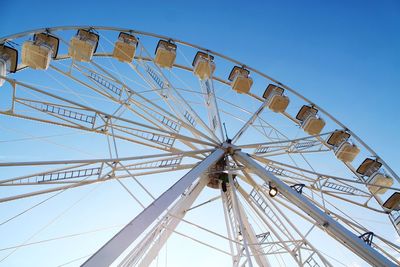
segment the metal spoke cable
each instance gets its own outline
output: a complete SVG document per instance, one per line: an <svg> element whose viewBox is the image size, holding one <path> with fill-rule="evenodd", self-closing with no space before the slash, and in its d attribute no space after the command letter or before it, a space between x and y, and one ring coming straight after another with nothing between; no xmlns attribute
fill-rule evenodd
<svg viewBox="0 0 400 267"><path fill-rule="evenodd" d="M84 97L94 99L96 100L107 101L102 98L91 95L76 92L74 93L68 90L64 90L55 88L51 86L46 86L41 84L33 83L29 81L16 80L22 82L24 82L23 83L33 87L39 87L44 89L62 93L78 95L81 97Z"/></svg>
<svg viewBox="0 0 400 267"><path fill-rule="evenodd" d="M84 154L91 156L96 156L98 157L99 155L87 152L78 148L72 147L73 146L68 146L64 144L61 144L57 142L49 140L45 138L41 138L37 140L39 140L53 145L55 145L61 147L65 149L70 150ZM15 132L23 135L28 136L31 138L37 138L37 136L35 136L29 133L24 132L20 130L13 129L8 127L3 126L5 125L0 125L0 128Z"/></svg>
<svg viewBox="0 0 400 267"><path fill-rule="evenodd" d="M54 76L51 73L46 71L45 73L55 81L63 87L69 91L75 96L79 99L89 107L93 109L94 108L88 101L83 98L76 92L71 88L68 86L63 82L62 82ZM69 78L70 79L68 76L64 75L65 76Z"/></svg>
<svg viewBox="0 0 400 267"><path fill-rule="evenodd" d="M1 226L11 221L28 212L36 207L37 207L51 199L55 197L63 192L64 192L68 189L63 189L65 190L60 191L45 199L28 208L17 214L11 217L0 223L0 227Z"/></svg>
<svg viewBox="0 0 400 267"><path fill-rule="evenodd" d="M18 245L2 248L0 248L0 252L2 251L6 251L12 249L30 246L38 244L50 242L75 237L86 235L99 232L104 231L123 226L123 224L119 224L121 225L117 225L106 227L100 228L88 231L82 232L66 235L50 238L32 242L25 243Z"/></svg>
<svg viewBox="0 0 400 267"><path fill-rule="evenodd" d="M6 140L0 140L0 143L7 143L25 141L36 140L52 138L57 137L62 137L76 135L86 135L90 133L82 132L75 132L73 133L59 134L53 135L41 136L33 137L21 138Z"/></svg>
<svg viewBox="0 0 400 267"><path fill-rule="evenodd" d="M121 75L125 78L124 79L137 85L147 90L149 89L149 86L147 86L144 84L137 82L137 81L130 78L124 75ZM98 62L92 65L95 65L96 67L96 64L102 68L116 75L119 75L114 70L106 66L105 65ZM153 91L155 90L151 90L149 91ZM138 93L140 92L135 92Z"/></svg>
<svg viewBox="0 0 400 267"><path fill-rule="evenodd" d="M87 192L80 198L65 209L59 214L56 216L45 225L33 234L20 245L22 245L27 243L38 235L46 229L56 221L64 215L81 201L87 197L99 187L103 183L99 183L89 191ZM20 248L18 247L12 250L12 251L2 258L0 259L0 263L2 262L14 253Z"/></svg>
<svg viewBox="0 0 400 267"><path fill-rule="evenodd" d="M120 179L116 177L117 182L121 185L136 202L144 209L145 207L145 205L134 195ZM114 129L111 118L110 121L110 125L112 137L112 140L114 148L114 152L117 159L117 160L119 159L117 146L115 137L114 133ZM110 143L109 133L107 133L107 139L110 157L112 157L112 149Z"/></svg>
<svg viewBox="0 0 400 267"><path fill-rule="evenodd" d="M79 257L80 258L76 258L65 263L57 266L58 267L62 267L70 264L83 259L90 257L92 254L87 254L87 255Z"/></svg>

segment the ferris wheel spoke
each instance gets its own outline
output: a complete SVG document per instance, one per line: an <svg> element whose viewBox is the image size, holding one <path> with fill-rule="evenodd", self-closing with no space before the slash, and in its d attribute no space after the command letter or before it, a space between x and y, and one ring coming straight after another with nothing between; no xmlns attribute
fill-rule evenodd
<svg viewBox="0 0 400 267"><path fill-rule="evenodd" d="M61 191L63 190L75 188L82 186L89 185L91 184L106 181L103 179L101 180L97 180L83 181L76 183L63 186L54 187L46 189L34 191L27 193L1 198L0 199L0 203L8 202L11 201L30 197L35 196L46 194L53 192Z"/></svg>
<svg viewBox="0 0 400 267"><path fill-rule="evenodd" d="M274 183L282 194L301 209L305 210L307 214L313 218L317 223L322 225L325 229L332 237L345 245L349 249L371 264L394 266L393 262L389 260L374 250L360 239L357 238L354 234L338 223L328 215L324 213L310 202L281 181L272 174L267 172L259 165L244 153L240 152L235 152L235 157L239 161L247 165L256 172L256 174L266 181Z"/></svg>
<svg viewBox="0 0 400 267"><path fill-rule="evenodd" d="M232 140L232 143L236 143L238 140L245 132L254 122L259 116L266 106L267 105L267 101L264 101L258 109L253 114L248 120L242 127L235 135Z"/></svg>
<svg viewBox="0 0 400 267"><path fill-rule="evenodd" d="M55 67L52 68L70 77L81 84L105 96L112 101L126 107L130 111L157 127L159 129L171 132L176 132L176 137L182 141L186 145L193 149L199 149L193 145L193 142L198 143L204 146L208 145L211 143L203 142L197 138L192 138L184 136L178 133L183 122L170 117L174 115L169 114L164 110L128 87L120 81L117 82L122 87L119 90L125 89L129 92L126 100L117 99L107 94L100 92L95 88L76 78L67 73L60 70ZM89 74L85 74L88 78L95 79L92 77L99 77L99 74L91 70ZM110 87L116 88L111 82L106 81L103 79L102 85L105 84ZM201 136L214 143L215 141L207 136L197 132L197 136ZM97 67L104 71L97 63L91 62ZM152 104L151 106L144 104L146 103Z"/></svg>
<svg viewBox="0 0 400 267"><path fill-rule="evenodd" d="M313 263L319 266L317 262L322 263L326 266L332 266L323 255L318 252L315 248L305 237L311 232L309 230L305 236L272 201L267 201L268 197L263 186L259 186L245 170L241 170L245 177L247 182L252 186L252 190L249 195L242 187L238 186L239 191L249 204L252 209L256 209L257 213L265 219L268 219L268 229L274 229L274 235L276 235L282 244L287 244L285 248L294 258L300 266L302 266L307 263Z"/></svg>
<svg viewBox="0 0 400 267"><path fill-rule="evenodd" d="M250 201L249 195L239 186L238 185L238 190L247 203L261 220L268 230L269 236L273 235L275 240L271 245L270 244L269 250L266 251L266 254L269 255L273 249L277 246L281 249L285 250L293 259L297 264L297 265L301 266L295 254L291 249L290 246L294 246L297 242L296 240L292 240L288 241L283 237L281 235L278 231L275 225L265 217L265 212L264 210L260 210L254 203L255 202Z"/></svg>
<svg viewBox="0 0 400 267"><path fill-rule="evenodd" d="M343 213L343 211L339 210L336 212L331 209L329 212L334 219L341 221L356 232L360 234L367 232L369 230L364 226L363 226L358 222L354 221L349 215ZM293 207L289 206L293 203L288 202L285 198L275 198L276 202L281 205L295 213L304 219L312 223L312 222L309 218L305 217L306 215L299 212L300 211L294 210L298 207ZM386 245L395 251L399 251L399 246L376 234L376 236L374 232L374 237L378 238L381 241ZM394 258L392 254L388 253L387 251L383 252L385 249L378 245L379 244L374 244L375 247L390 258L396 263L399 259ZM322 210L326 208L318 203L316 203ZM338 212L342 213L341 216ZM309 200L313 200L310 197Z"/></svg>
<svg viewBox="0 0 400 267"><path fill-rule="evenodd" d="M256 118L259 122L259 124L254 124L256 123L251 124L251 126L262 134L266 136L269 140L273 141L280 140L285 140L289 138L271 124L261 116L263 114L258 114L260 115ZM253 113L245 108L242 107L226 99L216 96L217 101L220 102L220 110L221 112L226 114L232 117L241 122L245 123L245 120L244 120L233 114L221 108L223 106L221 104L225 104L232 107L241 112L247 114L252 115ZM261 129L263 131L260 131L260 127Z"/></svg>
<svg viewBox="0 0 400 267"><path fill-rule="evenodd" d="M212 78L212 77L208 79L199 79L200 86L202 90L203 94L203 96L209 119L209 125L213 132L219 132L220 137L220 141L225 139L223 132L220 114L214 87L214 82Z"/></svg>
<svg viewBox="0 0 400 267"><path fill-rule="evenodd" d="M215 149L205 149L207 150L187 151L175 152L165 153L161 153L146 155L128 157L112 158L85 159L73 160L64 160L42 161L20 162L0 162L0 167L23 166L30 166L51 165L77 164L103 163L108 162L112 163L113 162L129 161L150 159L151 158L157 158L178 156L186 156L190 157L197 154L201 154L211 152Z"/></svg>
<svg viewBox="0 0 400 267"><path fill-rule="evenodd" d="M111 79L119 84L121 88L125 88L129 96L125 102L129 103L128 107L133 111L145 119L149 116L159 123L156 123L162 127L167 127L177 132L179 132L182 122L180 121L173 115L160 106L151 101L125 83L117 79L114 75L109 72L99 63L92 61L93 65L104 74L101 74L93 70L86 68L89 72L91 76L98 75L106 75L111 77ZM139 113L135 108L141 110L143 114Z"/></svg>
<svg viewBox="0 0 400 267"><path fill-rule="evenodd" d="M251 127L260 134L265 137L269 140L272 141L280 140L285 140L288 138L283 138L280 133L276 132L275 129L269 127L264 125L256 125L252 124ZM224 110L225 109L220 109L221 114L225 114L239 122L243 123L247 122L246 121L231 113Z"/></svg>
<svg viewBox="0 0 400 267"><path fill-rule="evenodd" d="M253 154L260 156L274 156L284 154L291 154L300 153L302 154L309 153L326 152L331 150L326 148L319 140L315 139L316 136L309 136L307 137L283 141L268 142L266 143L253 144L238 146L244 148L254 148ZM317 136L322 136L326 135L331 133L326 133Z"/></svg>
<svg viewBox="0 0 400 267"><path fill-rule="evenodd" d="M274 229L273 236L277 237L278 243L282 247L277 249L283 249L285 253L290 253L299 266L304 266L307 264L311 264L315 266L334 266L306 239L310 231L303 235L300 230L285 217L283 213L276 206L272 206L272 201L266 201L267 197L260 194L264 194L261 190L259 191L254 188L251 194L246 193L241 187L240 189L241 193L248 202L250 206L253 210L257 210L258 215L262 217L268 226L268 229ZM258 192L257 195L253 192Z"/></svg>
<svg viewBox="0 0 400 267"><path fill-rule="evenodd" d="M341 201L377 212L384 214L386 212L382 209L378 209L372 205L367 204L374 196L364 187L370 184L357 180L351 179L328 175L304 169L270 160L266 161L258 157L253 157L261 162L266 163L266 170L273 173L279 177L281 177L284 182L293 186L297 184L304 184L304 186L313 192L320 193L322 197L322 202L324 202L324 195L327 196L333 197ZM392 190L397 190L399 189L391 187ZM295 171L299 169L302 173ZM269 187L266 183L265 187ZM382 188L386 188L383 185Z"/></svg>
<svg viewBox="0 0 400 267"><path fill-rule="evenodd" d="M42 90L38 88L22 82L14 80L7 80L12 83L33 91L40 94L42 96L46 96L51 98L51 99L59 101L65 105L68 105L77 109L81 109L93 112L94 113L101 115L105 118L109 118L127 123L149 129L150 130L160 131L168 133L171 133L167 131L159 129L142 123L133 121L122 117L116 117L110 114L101 111L70 100L68 100L64 98Z"/></svg>
<svg viewBox="0 0 400 267"><path fill-rule="evenodd" d="M86 163L84 164L79 164L62 168L55 169L48 171L40 172L29 175L25 175L20 177L4 179L0 180L0 186L12 186L35 185L46 185L54 183L72 182L75 183L76 181L80 182L81 178L85 180L93 177L97 179L101 174L105 164L98 164Z"/></svg>
<svg viewBox="0 0 400 267"><path fill-rule="evenodd" d="M351 228L355 230L360 234L364 233L369 231L369 229L365 226L351 217L349 214L346 214L341 210L336 209L334 212L331 208L330 212L332 216L338 220L339 220L346 224ZM396 253L400 253L400 246L393 243L382 236L378 233L374 233L374 237L375 237L395 251ZM375 241L375 246L379 248L379 250L384 251L384 249L376 242ZM333 208L335 208L332 204L331 202L330 205Z"/></svg>
<svg viewBox="0 0 400 267"><path fill-rule="evenodd" d="M151 58L153 63L157 70L153 69L146 61L137 60L138 64L143 70L146 76L145 78L143 74L139 74L137 67L131 64L129 64L145 81L147 83L151 86L154 90L169 106L175 113L178 116L183 120L185 120L195 127L195 124L199 124L215 141L219 141L218 137L214 133L196 112L187 102L164 74L160 67L156 64L142 43L141 45L141 53L143 50L147 57Z"/></svg>
<svg viewBox="0 0 400 267"><path fill-rule="evenodd" d="M133 65L131 62L129 65L153 90L161 99L175 115L181 123L187 129L197 136L199 130L197 128L199 120L194 117L193 113L189 109L185 107L185 105L175 98L173 94L169 89L168 85L164 83L158 75L156 71L151 68L146 62L142 62L138 61L140 63L137 65ZM142 74L141 68L145 68ZM144 67L140 64L145 64ZM140 69L137 67L141 67ZM212 140L216 141L215 139Z"/></svg>
<svg viewBox="0 0 400 267"><path fill-rule="evenodd" d="M364 226L359 222L355 221L350 215L345 213L344 211L337 208L331 203L327 200L325 200L329 205L325 205L323 206L319 203L315 201L315 199L308 197L309 200L313 202L322 209L327 211L334 219L341 222L345 225L350 229L355 232L360 236L365 233L372 232L368 228ZM400 247L394 244L386 239L382 237L377 233L373 232L373 237L379 240L379 242L375 241L371 243L371 246L378 250L383 254L398 264L400 263L396 257L393 257L393 252L400 253ZM383 246L389 246L393 251L389 253L387 251ZM377 210L373 211L381 212ZM357 204L356 202L352 204ZM372 208L369 209L373 210Z"/></svg>
<svg viewBox="0 0 400 267"><path fill-rule="evenodd" d="M287 147L289 147L294 145L298 145L299 148L307 148L314 147L321 144L316 142L319 140L315 140L316 137L320 137L328 135L332 133L333 132L326 132L328 133L317 134L319 135L308 136L300 138L277 141L269 142L257 143L240 145L237 147L249 149L252 148L261 150L262 148L267 149L268 146L279 145Z"/></svg>
<svg viewBox="0 0 400 267"><path fill-rule="evenodd" d="M317 188L322 186L326 186L326 188L333 189L344 192L353 193L363 193L370 196L373 194L365 189L360 188L361 185L368 186L368 185L372 186L373 184L364 181L356 178L346 178L333 175L325 174L302 168L288 164L257 156L253 155L252 154L252 158L260 162L269 166L267 170L277 175L281 175L291 177L291 173L296 175L305 177L309 177L310 174L311 179L314 181L313 186ZM381 188L385 188L393 190L400 190L400 188L395 187L391 186L377 185L373 185ZM303 174L297 173L293 170L297 170L307 174L307 176ZM327 179L337 180L331 183L331 181L327 182L326 183ZM339 187L343 185L343 188ZM286 171L290 172L289 174Z"/></svg>
<svg viewBox="0 0 400 267"><path fill-rule="evenodd" d="M188 130L196 137L204 137L209 140L217 144L218 143L217 139L208 136L196 128L197 121L195 117L193 117L192 113L187 110L189 109L184 109L183 105L177 100L171 100L177 103L170 103L171 96L164 94L166 88L159 88L154 85L140 72L136 66L130 63L131 68L135 70L138 75L146 82L147 82L154 92L158 93L161 98L175 115L171 115L179 121L180 125Z"/></svg>
<svg viewBox="0 0 400 267"><path fill-rule="evenodd" d="M192 157L198 154L203 154L208 152L201 149L201 151L193 151L178 153L147 155L135 157L100 159L76 160L48 161L34 162L4 162L0 163L0 167L36 166L63 165L67 164L67 167L52 169L18 177L9 178L0 180L0 187L19 186L32 186L32 185L45 187L45 189L7 197L0 199L0 203L14 200L53 192L104 181L115 179L132 178L143 187L136 179L135 177L159 173L166 173L193 168L197 164L181 164L183 157ZM53 186L65 184L67 185L55 187ZM144 160L146 159L158 158L151 160Z"/></svg>
<svg viewBox="0 0 400 267"><path fill-rule="evenodd" d="M103 134L108 134L111 120L118 121L118 125L114 123L114 127L118 130L116 137L122 139L145 145L151 146L163 150L167 150L171 149L176 139L180 139L188 143L199 143L203 145L209 145L213 146L213 144L194 138L187 137L180 134L162 129L154 128L154 127L120 117L113 116L63 98L54 95L28 85L18 82L16 83L33 90L44 95L49 96L56 102L42 101L30 99L14 97L13 102L13 110L9 111L2 111L1 114L23 118L77 129ZM17 103L32 110L34 110L48 117L32 116L28 116L15 111ZM141 128L133 128L119 123L127 123ZM51 120L46 117L55 118Z"/></svg>

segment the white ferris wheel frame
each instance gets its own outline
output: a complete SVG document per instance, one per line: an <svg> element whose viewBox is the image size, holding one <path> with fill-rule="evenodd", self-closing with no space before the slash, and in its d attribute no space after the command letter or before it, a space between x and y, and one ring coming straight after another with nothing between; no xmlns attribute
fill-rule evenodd
<svg viewBox="0 0 400 267"><path fill-rule="evenodd" d="M148 252L140 266L145 266L153 260L159 250L183 219L185 213L191 206L206 184L207 179L206 173L220 158L229 157L236 162L241 164L243 176L252 181L246 170L254 173L268 184L273 183L282 195L290 202L296 205L312 219L314 224L322 229L335 239L346 246L352 252L373 266L396 266L393 262L366 243L356 235L343 226L335 219L284 182L271 171L267 171L255 160L260 160L241 151L246 148L255 148L261 146L273 145L275 142L257 143L240 146L233 145L253 123L259 114L266 106L266 100L249 92L248 95L262 103L258 109L235 135L232 140L226 141L220 124L218 133L214 133L208 126L184 100L170 96L171 101L186 105L194 121L203 126L207 133L203 133L172 114L166 115L170 118L178 119L181 124L195 135L205 139L189 137L160 127L154 127L129 120L115 114L108 114L50 93L11 78L0 76L14 87L22 86L51 97L56 98L72 107L95 113L97 117L105 121L105 125L110 127L112 131L121 126L113 125L113 121L122 121L148 129L149 133L154 130L191 145L196 144L204 146L212 146L213 149L199 149L191 151L172 150L168 153L148 156L149 160L153 158L165 156L197 156L201 159L199 163L191 167L190 171L156 199L83 264L82 266L109 266L152 224L176 201L168 214L156 224L155 229L167 221L167 230L158 237L161 242L147 246ZM277 84L289 92L318 109L322 114L346 131L374 157L380 160L387 171L400 183L400 178L375 152L352 131L323 109L291 88L263 73L240 62L219 53L176 39L160 35L128 29L111 27L67 26L63 27L45 28L8 36L0 39L1 44L28 35L44 32L54 32L66 30L87 29L123 32L162 39L171 40L175 43L203 51L226 60L240 66L245 66L249 70ZM229 190L221 195L225 208L224 212L227 218L233 214L240 232L243 236L243 251L248 265L270 266L268 260L262 252L262 248L257 243L257 237L246 217L242 214L244 210L237 198L238 193L247 200L251 197L233 180L232 170L228 170L229 182ZM145 159L146 155L138 157L59 161L25 162L1 162L0 166L21 166L71 164L80 164L84 166L99 162L108 165L112 162L121 164L122 169L127 169L122 164L124 160ZM60 187L17 196L0 199L0 203L31 196L65 189L92 183L83 182L75 185L67 185ZM125 257L120 266L129 266L144 248L132 252ZM332 266L316 249L310 248L326 266ZM308 259L298 259L294 252L292 256L299 266L304 265ZM284 141L287 147L308 137ZM72 79L76 79L73 75L66 73L54 66L50 67ZM193 71L190 67L174 63L174 67L189 71ZM152 61L152 57L145 57L135 56L135 59L145 62ZM24 118L24 115L17 115L6 111L1 114ZM210 79L223 83L230 84L226 80L216 77ZM351 165L344 163L356 176L360 176ZM229 239L231 248L238 245L230 235ZM218 106L212 106L211 111L219 116ZM297 124L297 120L287 113L282 114ZM78 125L74 128L98 132L98 129L86 129ZM238 256L232 256L233 262L239 264ZM98 53L93 56L112 56L106 53ZM372 195L382 206L379 196ZM319 134L314 137L324 144ZM13 179L1 181L1 183L13 182ZM13 101L24 101L13 96ZM205 158L199 157L206 154L211 153ZM108 179L104 175L99 181ZM132 63L130 67L136 71ZM19 65L19 70L25 67ZM162 80L168 80L163 75ZM313 175L320 175L314 171ZM359 182L367 186L366 182ZM302 241L307 240L304 235Z"/></svg>

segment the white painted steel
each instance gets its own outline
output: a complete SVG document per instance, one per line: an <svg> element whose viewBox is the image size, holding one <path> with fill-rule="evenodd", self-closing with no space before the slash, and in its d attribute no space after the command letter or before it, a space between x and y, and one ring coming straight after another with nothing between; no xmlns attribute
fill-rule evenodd
<svg viewBox="0 0 400 267"><path fill-rule="evenodd" d="M256 174L267 182L272 182L278 189L280 194L286 197L291 202L296 205L312 218L325 229L327 233L347 247L350 250L372 265L382 267L396 266L394 263L383 256L343 226L337 222L331 217L318 208L306 198L294 190L283 182L272 173L267 171L250 157L247 154L240 151L235 151L234 158L250 169Z"/></svg>
<svg viewBox="0 0 400 267"><path fill-rule="evenodd" d="M147 227L153 223L155 219L163 213L187 188L213 164L223 156L224 150L219 148L214 151L204 160L185 175L167 190L149 206L138 215L110 240L104 245L84 263L80 266L87 267L105 267L111 264L140 236Z"/></svg>

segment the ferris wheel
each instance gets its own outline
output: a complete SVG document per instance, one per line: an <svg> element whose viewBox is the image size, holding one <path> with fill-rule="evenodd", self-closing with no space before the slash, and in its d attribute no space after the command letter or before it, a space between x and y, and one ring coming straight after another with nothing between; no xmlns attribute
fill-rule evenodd
<svg viewBox="0 0 400 267"><path fill-rule="evenodd" d="M88 27L71 26L40 29L0 38L0 120L2 155L0 166L0 236L0 266L130 266L348 266L357 262L362 265L381 266L398 266L400 256L400 178L385 161L353 132L321 107L290 87L247 65L217 52L173 38L134 30L110 27Z"/></svg>

